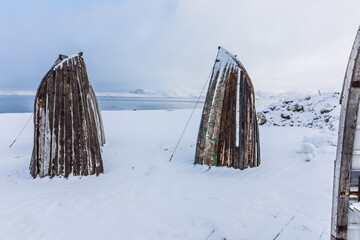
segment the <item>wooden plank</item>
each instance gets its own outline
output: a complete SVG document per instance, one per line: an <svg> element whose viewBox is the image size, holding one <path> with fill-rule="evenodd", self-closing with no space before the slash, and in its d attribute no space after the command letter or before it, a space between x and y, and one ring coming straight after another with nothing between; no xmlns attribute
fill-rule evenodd
<svg viewBox="0 0 360 240"><path fill-rule="evenodd" d="M59 129L58 150L58 154L59 158L58 165L58 174L64 176L65 174L65 163L66 165L65 158L65 130L66 132L65 123L66 119L65 118L66 105L65 104L66 99L65 90L65 81L66 75L64 71L64 68L57 68L56 70L60 76L59 88L61 89L61 94L59 99L57 99L60 104L58 104L62 107L60 108L59 121Z"/></svg>
<svg viewBox="0 0 360 240"><path fill-rule="evenodd" d="M239 103L240 107L240 134L239 138L240 140L239 151L239 155L240 157L238 161L239 161L239 167L242 171L246 167L244 159L245 159L246 147L245 148L246 141L244 141L244 138L246 138L246 133L245 129L246 125L246 113L245 102L246 96L245 94L246 90L245 81L245 77L242 71L241 72L240 92L239 101L241 102Z"/></svg>
<svg viewBox="0 0 360 240"><path fill-rule="evenodd" d="M248 98L248 85L245 76L244 81L244 100L243 104L244 104L243 110L244 118L244 133L242 137L243 138L244 146L244 159L242 159L244 168L247 168L249 165L249 143L248 141L250 128L249 130L249 112L248 103L249 105Z"/></svg>
<svg viewBox="0 0 360 240"><path fill-rule="evenodd" d="M72 59L71 59L65 63L62 69L64 76L64 97L63 102L64 100L64 177L68 177L71 172L72 174L73 148L73 138L72 140L73 132L73 122L72 111L73 113L72 104L72 98L71 89L73 80L72 77L72 72L74 72L72 68L77 68L75 67Z"/></svg>
<svg viewBox="0 0 360 240"><path fill-rule="evenodd" d="M53 137L53 130L54 110L54 89L55 87L54 82L54 78L50 78L52 79L48 79L46 86L47 86L46 91L46 117L47 121L46 128L46 143L49 147L47 154L48 168L46 172L46 174L51 176L52 175L53 167L53 161L52 163L53 153L52 145Z"/></svg>
<svg viewBox="0 0 360 240"><path fill-rule="evenodd" d="M100 108L94 91L92 87L90 85L90 90L89 94L90 94L89 98L90 104L94 113L95 120L96 122L97 130L99 138L99 142L102 147L105 143L106 145L106 139L105 137L103 124L101 116Z"/></svg>
<svg viewBox="0 0 360 240"><path fill-rule="evenodd" d="M52 176L56 176L60 175L60 162L59 160L61 156L60 157L61 148L60 143L61 131L60 118L63 106L63 104L61 100L63 95L62 79L61 75L62 76L61 72L59 72L53 71L55 83L54 89L55 87L54 106L55 106L54 111L54 126L53 130L54 136L53 140L54 144L52 146L52 151L54 152L53 157L53 168L54 170Z"/></svg>
<svg viewBox="0 0 360 240"><path fill-rule="evenodd" d="M83 150L78 146L81 146L82 129L81 128L81 117L80 112L81 114L80 103L80 93L78 80L78 72L74 70L73 75L72 95L73 97L73 127L74 151L73 172L74 175L81 175L81 161L83 156L81 151Z"/></svg>
<svg viewBox="0 0 360 240"><path fill-rule="evenodd" d="M217 81L219 77L220 73L220 71L216 69L218 63L216 59L213 69L211 80L209 84L208 95L207 93L206 99L204 105L200 127L198 136L197 149L195 159L195 164L208 164L205 162L206 156L205 151L205 147L207 143L208 125L210 116L210 108L212 107L212 103L214 98L214 93L217 85Z"/></svg>
<svg viewBox="0 0 360 240"><path fill-rule="evenodd" d="M220 127L219 138L219 145L218 149L219 153L219 166L233 166L233 162L235 159L235 151L236 145L234 144L236 140L236 121L234 121L236 112L236 104L237 96L236 98L237 88L237 71L231 68L227 73L228 82L225 87L224 98L223 102L224 102L221 115Z"/></svg>
<svg viewBox="0 0 360 240"><path fill-rule="evenodd" d="M37 142L39 146L38 147L39 168L40 173L39 171L40 176L44 176L45 174L45 157L44 157L46 149L45 142L45 123L46 119L45 112L45 101L46 99L45 90L44 90L37 100L38 104L38 130L37 128L38 133L38 137ZM46 89L46 84L44 84L42 89Z"/></svg>

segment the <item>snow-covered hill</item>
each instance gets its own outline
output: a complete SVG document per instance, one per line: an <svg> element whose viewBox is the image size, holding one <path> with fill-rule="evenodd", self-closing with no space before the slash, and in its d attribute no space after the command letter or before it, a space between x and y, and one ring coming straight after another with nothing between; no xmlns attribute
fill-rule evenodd
<svg viewBox="0 0 360 240"><path fill-rule="evenodd" d="M150 98L192 98L196 99L200 96L201 91L194 89L182 89L151 90L146 90L138 88L140 89L135 89L127 91L109 92L96 92L96 96L117 97L129 97ZM36 91L0 91L0 95L25 95L34 96L36 93ZM201 98L205 98L206 93L203 93Z"/></svg>
<svg viewBox="0 0 360 240"><path fill-rule="evenodd" d="M266 120L265 124L268 126L292 126L316 128L322 128L326 127L334 131L337 129L339 122L339 114L340 110L339 99L339 93L325 93L321 95L317 94L301 96L283 96L277 97L277 101L267 106L260 112L260 116L264 117Z"/></svg>
<svg viewBox="0 0 360 240"><path fill-rule="evenodd" d="M97 93L97 96L105 96L126 97L132 97L153 98L192 98L196 99L198 98L200 94L200 90L170 90L172 89L166 90L149 90L139 89L136 89L125 92L101 92ZM202 99L206 96L203 94Z"/></svg>

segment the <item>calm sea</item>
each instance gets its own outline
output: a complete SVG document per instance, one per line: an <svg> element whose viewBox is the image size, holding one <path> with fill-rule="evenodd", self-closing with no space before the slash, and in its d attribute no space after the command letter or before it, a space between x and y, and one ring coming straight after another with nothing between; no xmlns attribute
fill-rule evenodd
<svg viewBox="0 0 360 240"><path fill-rule="evenodd" d="M182 109L186 109L193 108L196 102L196 99L178 98L155 98L151 97L147 98L141 97L113 97L107 96L105 97L99 96L98 99L101 110L165 110ZM0 113L24 113L33 111L34 100L34 96L20 95L0 95ZM203 105L203 100L201 100L197 107L202 109Z"/></svg>

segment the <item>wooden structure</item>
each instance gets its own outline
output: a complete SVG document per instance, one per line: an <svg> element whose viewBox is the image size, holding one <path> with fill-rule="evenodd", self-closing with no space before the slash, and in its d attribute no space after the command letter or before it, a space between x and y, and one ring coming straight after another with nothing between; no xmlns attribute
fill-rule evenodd
<svg viewBox="0 0 360 240"><path fill-rule="evenodd" d="M100 147L105 143L105 139L102 121L98 104L95 94L88 80L86 68L81 52L70 57L60 55L46 75L43 78L37 90L34 106L34 144L30 168L30 172L33 177L56 176L61 176L68 177L71 173L74 175L85 175L98 174L103 172L103 166Z"/></svg>
<svg viewBox="0 0 360 240"><path fill-rule="evenodd" d="M344 81L342 93L340 97L341 108L339 130L337 150L334 173L334 179L333 202L332 213L331 240L349 239L348 240L360 239L360 217L359 213L354 206L360 201L360 193L359 189L360 179L360 113L359 109L360 95L360 28L356 36L348 64Z"/></svg>
<svg viewBox="0 0 360 240"><path fill-rule="evenodd" d="M243 65L230 53L223 48L219 47L211 78L203 110L198 136L195 159L195 164L205 164L215 166L225 166L242 169L249 167L257 167L260 163L260 157L259 134L256 116L254 90L249 76Z"/></svg>

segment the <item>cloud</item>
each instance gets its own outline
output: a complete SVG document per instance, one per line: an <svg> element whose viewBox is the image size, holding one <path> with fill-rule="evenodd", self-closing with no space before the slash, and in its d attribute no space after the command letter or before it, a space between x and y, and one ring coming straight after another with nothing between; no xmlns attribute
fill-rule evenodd
<svg viewBox="0 0 360 240"><path fill-rule="evenodd" d="M238 56L239 60L246 66L256 89L307 89L312 88L324 90L331 89L340 90L348 58L360 18L357 10L360 6L359 1L351 0L345 2L335 1L287 1L283 0L237 1L174 0L134 1L67 1L7 1L0 2L0 35L2 42L0 46L0 89L5 90L34 90L59 53L70 54L83 50L91 82L97 91L118 91L138 88L153 89L201 89L212 67L217 50L217 45L221 45Z"/></svg>

